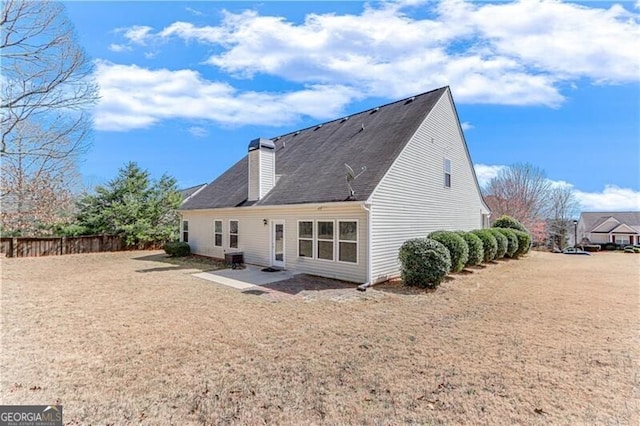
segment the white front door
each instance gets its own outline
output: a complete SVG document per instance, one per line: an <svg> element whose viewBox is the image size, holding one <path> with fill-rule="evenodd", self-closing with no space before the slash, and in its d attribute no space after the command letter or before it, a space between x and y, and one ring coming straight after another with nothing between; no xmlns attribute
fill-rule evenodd
<svg viewBox="0 0 640 426"><path fill-rule="evenodd" d="M285 225L284 220L272 220L272 247L271 266L283 268L285 267Z"/></svg>

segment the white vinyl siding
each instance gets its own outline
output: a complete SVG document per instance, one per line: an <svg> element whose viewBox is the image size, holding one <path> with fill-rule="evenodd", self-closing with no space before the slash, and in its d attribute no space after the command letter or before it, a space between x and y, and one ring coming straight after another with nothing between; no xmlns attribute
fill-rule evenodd
<svg viewBox="0 0 640 426"><path fill-rule="evenodd" d="M424 237L434 230L471 230L483 227L482 215L489 212L482 202L480 192L475 179L471 160L466 149L450 95L448 90L439 100L407 145L394 162L370 198L372 227L371 256L372 282L379 282L399 275L398 251L403 242L411 238ZM451 188L443 187L443 158L451 159L451 173L455 180Z"/></svg>
<svg viewBox="0 0 640 426"><path fill-rule="evenodd" d="M275 219L285 220L285 266L287 270L360 283L367 281L367 262L361 260L359 263L341 262L334 256L334 261L321 260L313 257L298 257L298 221L310 221L314 223L314 233L316 221L358 221L358 259L366 259L368 246L367 237L367 213L358 202L327 205L323 205L321 209L317 206L283 206L279 208L264 208L250 207L187 211L182 211L183 216L190 221L190 244L192 253L223 259L225 252L243 251L245 263L263 266L271 266L271 221ZM238 220L240 237L238 250L228 247L227 240L224 247L214 247L213 219L230 220ZM337 244L337 230L334 230L335 244ZM263 224L266 218L267 225Z"/></svg>
<svg viewBox="0 0 640 426"><path fill-rule="evenodd" d="M248 155L248 177L249 181L248 188L248 200L252 201L261 199L275 186L275 149L261 148L250 151Z"/></svg>

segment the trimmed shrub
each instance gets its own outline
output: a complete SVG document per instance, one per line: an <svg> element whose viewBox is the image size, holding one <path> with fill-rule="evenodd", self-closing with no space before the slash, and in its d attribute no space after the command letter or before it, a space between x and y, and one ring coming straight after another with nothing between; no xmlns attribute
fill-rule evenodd
<svg viewBox="0 0 640 426"><path fill-rule="evenodd" d="M428 235L428 237L441 243L449 250L451 261L451 268L450 272L458 272L462 270L468 261L469 255L468 247L466 241L458 234L452 231L435 231Z"/></svg>
<svg viewBox="0 0 640 426"><path fill-rule="evenodd" d="M597 252L601 250L601 246L597 244L589 244L582 246L582 247L584 251L593 252Z"/></svg>
<svg viewBox="0 0 640 426"><path fill-rule="evenodd" d="M186 256L190 254L190 247L187 243L183 242L169 242L164 245L164 251L169 255L173 257L182 257Z"/></svg>
<svg viewBox="0 0 640 426"><path fill-rule="evenodd" d="M465 266L471 266L480 264L484 258L484 253L483 246L482 242L478 236L473 233L469 232L461 231L456 232L464 239L467 244L468 248L468 260Z"/></svg>
<svg viewBox="0 0 640 426"><path fill-rule="evenodd" d="M624 250L625 253L635 253L634 249L632 248L634 247L625 247Z"/></svg>
<svg viewBox="0 0 640 426"><path fill-rule="evenodd" d="M493 228L502 233L507 239L507 250L505 254L508 258L513 258L518 248L518 239L513 229L505 228Z"/></svg>
<svg viewBox="0 0 640 426"><path fill-rule="evenodd" d="M497 245L496 260L504 257L507 251L508 245L508 238L497 229L493 228L488 229L493 235L496 239Z"/></svg>
<svg viewBox="0 0 640 426"><path fill-rule="evenodd" d="M483 245L483 255L484 253L483 262L489 262L495 259L498 247L496 239L491 232L487 229L479 229L470 231L480 238Z"/></svg>
<svg viewBox="0 0 640 426"><path fill-rule="evenodd" d="M613 250L617 250L618 248L617 244L612 242L606 242L602 247L603 250L611 251Z"/></svg>
<svg viewBox="0 0 640 426"><path fill-rule="evenodd" d="M515 259L522 255L528 253L531 245L531 237L528 233L516 230L512 231L515 233L518 239L518 249L514 255Z"/></svg>
<svg viewBox="0 0 640 426"><path fill-rule="evenodd" d="M451 258L448 249L440 242L427 238L415 238L404 242L399 251L399 259L401 263L401 277L405 285L426 288L436 288L442 281L451 268Z"/></svg>
<svg viewBox="0 0 640 426"><path fill-rule="evenodd" d="M529 232L517 219L507 215L503 215L494 222L493 227L515 229L524 232Z"/></svg>

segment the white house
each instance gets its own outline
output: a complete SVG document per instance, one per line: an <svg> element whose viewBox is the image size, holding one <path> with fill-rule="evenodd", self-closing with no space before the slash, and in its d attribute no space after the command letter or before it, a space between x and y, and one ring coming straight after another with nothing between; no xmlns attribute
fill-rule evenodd
<svg viewBox="0 0 640 426"><path fill-rule="evenodd" d="M577 232L578 242L587 237L592 244L601 244L612 242L619 245L640 244L640 211L633 212L585 212L581 213L577 226Z"/></svg>
<svg viewBox="0 0 640 426"><path fill-rule="evenodd" d="M439 89L271 139L256 139L250 143L248 154L215 180L185 201L181 208L183 220L183 240L188 242L193 253L218 258L230 252L242 252L246 263L273 267L355 282L380 282L399 275L398 249L406 239L425 236L435 230L470 230L488 226L489 209L483 200L449 87Z"/></svg>

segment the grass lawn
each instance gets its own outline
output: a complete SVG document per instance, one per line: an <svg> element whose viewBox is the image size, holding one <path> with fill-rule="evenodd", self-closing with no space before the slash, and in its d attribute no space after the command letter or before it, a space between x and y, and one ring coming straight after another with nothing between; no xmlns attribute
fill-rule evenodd
<svg viewBox="0 0 640 426"><path fill-rule="evenodd" d="M465 274L456 274L434 292L402 292L392 285L375 288L348 300L285 298L277 303L190 276L207 265L169 264L159 252L125 252L36 258L2 259L0 370L0 404L63 404L66 424L401 424L640 424L639 311L640 255L611 253L577 256L533 252L522 260L497 262Z"/></svg>

